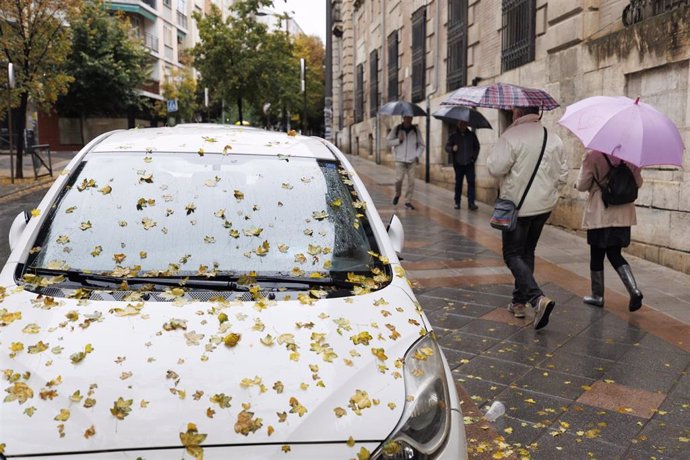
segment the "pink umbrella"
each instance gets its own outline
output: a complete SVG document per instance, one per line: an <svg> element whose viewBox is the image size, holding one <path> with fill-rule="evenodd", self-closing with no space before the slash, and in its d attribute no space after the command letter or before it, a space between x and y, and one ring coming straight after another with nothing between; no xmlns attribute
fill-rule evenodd
<svg viewBox="0 0 690 460"><path fill-rule="evenodd" d="M627 97L593 96L577 102L567 107L565 113L559 122L581 140L585 147L615 156L640 167L652 165L682 165L684 145L677 127L670 119L650 105Z"/></svg>

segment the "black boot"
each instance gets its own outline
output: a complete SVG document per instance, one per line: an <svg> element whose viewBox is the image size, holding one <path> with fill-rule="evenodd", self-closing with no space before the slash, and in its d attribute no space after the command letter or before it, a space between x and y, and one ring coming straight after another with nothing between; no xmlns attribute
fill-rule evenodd
<svg viewBox="0 0 690 460"><path fill-rule="evenodd" d="M590 271L591 281L591 288L592 296L585 296L583 299L584 303L595 306L600 307L604 307L604 271L603 270L599 271Z"/></svg>
<svg viewBox="0 0 690 460"><path fill-rule="evenodd" d="M638 288L634 277L632 273L631 268L628 264L625 264L616 269L616 270L624 284L630 296L629 307L629 311L634 312L641 308L642 304L643 295Z"/></svg>

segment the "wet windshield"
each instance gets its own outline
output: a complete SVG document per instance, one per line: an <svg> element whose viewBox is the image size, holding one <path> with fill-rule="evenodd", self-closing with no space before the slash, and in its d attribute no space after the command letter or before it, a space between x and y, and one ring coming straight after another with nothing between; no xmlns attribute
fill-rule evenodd
<svg viewBox="0 0 690 460"><path fill-rule="evenodd" d="M120 153L91 155L81 165L77 176L63 195L42 229L28 264L30 268L73 271L126 277L137 276L202 276L239 275L255 272L257 276L324 277L339 273L369 270L372 265L373 239L369 238L363 203L357 200L346 173L334 163L305 158L287 158L241 155L152 155Z"/></svg>

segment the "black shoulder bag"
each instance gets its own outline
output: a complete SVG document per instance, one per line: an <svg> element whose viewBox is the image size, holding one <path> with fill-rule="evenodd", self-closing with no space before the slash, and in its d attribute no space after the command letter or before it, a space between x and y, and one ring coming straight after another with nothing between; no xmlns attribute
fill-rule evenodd
<svg viewBox="0 0 690 460"><path fill-rule="evenodd" d="M544 126L544 138L539 158L535 168L519 203L517 207L513 201L507 199L497 198L490 221L492 227L500 230L509 232L515 230L517 224L518 212L521 207L532 184L540 165L544 153L547 140L547 131Z"/></svg>

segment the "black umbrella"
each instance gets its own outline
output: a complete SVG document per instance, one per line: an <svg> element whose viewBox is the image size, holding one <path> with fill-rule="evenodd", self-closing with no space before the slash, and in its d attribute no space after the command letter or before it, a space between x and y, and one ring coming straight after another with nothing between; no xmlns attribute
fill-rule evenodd
<svg viewBox="0 0 690 460"><path fill-rule="evenodd" d="M426 112L416 104L405 101L391 101L380 107L378 113L382 115L386 115L415 116L426 116Z"/></svg>
<svg viewBox="0 0 690 460"><path fill-rule="evenodd" d="M436 118L449 123L455 125L460 121L464 121L468 123L468 125L476 129L487 128L492 130L492 127L487 119L479 112L470 108L461 106L443 106L432 114Z"/></svg>

